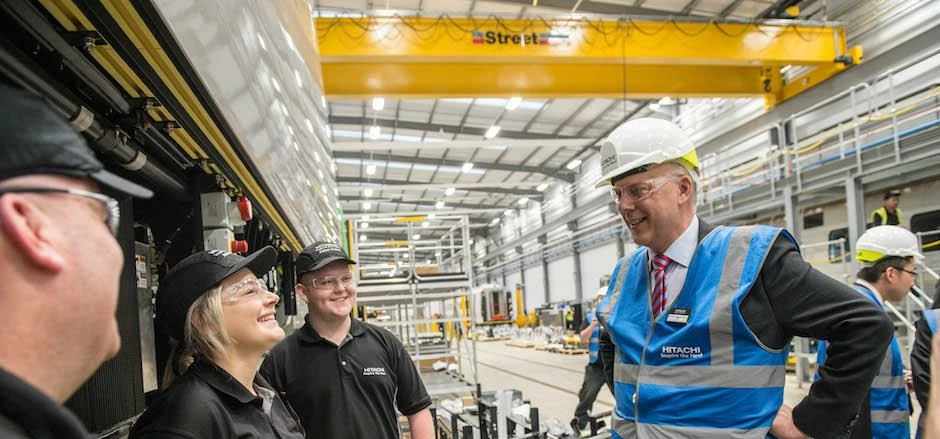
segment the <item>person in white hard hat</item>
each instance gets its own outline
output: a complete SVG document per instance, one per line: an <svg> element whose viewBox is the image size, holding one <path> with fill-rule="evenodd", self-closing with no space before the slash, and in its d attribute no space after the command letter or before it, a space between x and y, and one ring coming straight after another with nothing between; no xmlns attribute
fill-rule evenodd
<svg viewBox="0 0 940 439"><path fill-rule="evenodd" d="M892 336L892 325L882 310L849 287L813 269L801 257L796 242L786 230L764 226L733 227L709 225L695 214L699 164L692 142L678 126L666 120L644 118L628 121L613 131L601 146L602 177L597 187L609 186L619 211L639 249L618 262L612 274L613 285L596 312L609 336L600 339L600 350L608 378L614 381L616 405L613 416L613 438L763 438L769 433L778 438L842 437L855 428L858 412ZM830 340L830 359L806 398L793 408L782 404L788 346L793 335Z"/></svg>
<svg viewBox="0 0 940 439"><path fill-rule="evenodd" d="M582 345L588 345L589 360L585 368L584 376L581 388L578 393L579 401L570 424L577 435L586 427L589 420L589 414L599 392L606 381L603 364L599 358L599 341L601 333L605 331L596 318L594 311L607 292L609 279L604 285L599 288L593 301L593 307L591 312L586 313L586 318L579 334ZM613 393L613 387L608 383L609 390Z"/></svg>
<svg viewBox="0 0 940 439"><path fill-rule="evenodd" d="M877 226L864 232L856 244L856 260L862 267L858 273L853 288L883 309L885 301L898 301L903 299L916 283L916 261L923 259L916 236L909 231L897 226ZM909 416L911 408L905 381L902 353L897 337L893 337L889 348L871 387L868 400L863 404L860 416L870 416L867 429L858 426L851 437L881 439L910 438ZM825 364L827 359L826 342L821 340L818 347L817 364Z"/></svg>

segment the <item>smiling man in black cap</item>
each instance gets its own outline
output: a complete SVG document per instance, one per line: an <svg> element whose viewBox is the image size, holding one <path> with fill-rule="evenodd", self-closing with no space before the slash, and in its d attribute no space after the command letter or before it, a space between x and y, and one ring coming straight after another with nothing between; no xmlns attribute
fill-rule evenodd
<svg viewBox="0 0 940 439"><path fill-rule="evenodd" d="M78 133L39 98L23 91L0 85L0 308L4 313L0 326L0 438L85 438L87 433L75 416L61 406L103 362L114 356L121 347L115 316L124 253L115 238L120 214L117 201L99 191L106 188L126 196L150 198L150 191L106 171Z"/></svg>
<svg viewBox="0 0 940 439"><path fill-rule="evenodd" d="M431 401L416 369L402 343L390 331L350 318L356 295L356 285L349 264L356 264L339 245L329 242L317 242L303 250L296 260L297 283L295 290L298 296L308 304L309 310L304 326L273 348L261 368L261 373L287 400L298 414L309 438L398 439L400 435L395 408L408 417L412 439L433 439L433 426L429 408Z"/></svg>

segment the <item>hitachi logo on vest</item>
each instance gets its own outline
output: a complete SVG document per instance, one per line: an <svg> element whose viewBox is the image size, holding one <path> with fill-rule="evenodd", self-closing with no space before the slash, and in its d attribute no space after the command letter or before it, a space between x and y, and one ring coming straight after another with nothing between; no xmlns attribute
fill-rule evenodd
<svg viewBox="0 0 940 439"><path fill-rule="evenodd" d="M697 346L662 346L662 354L686 354L690 355L702 353L701 347Z"/></svg>
<svg viewBox="0 0 940 439"><path fill-rule="evenodd" d="M681 358L686 359L703 357L702 348L699 346L663 346L661 349L660 358L667 359L672 359Z"/></svg>

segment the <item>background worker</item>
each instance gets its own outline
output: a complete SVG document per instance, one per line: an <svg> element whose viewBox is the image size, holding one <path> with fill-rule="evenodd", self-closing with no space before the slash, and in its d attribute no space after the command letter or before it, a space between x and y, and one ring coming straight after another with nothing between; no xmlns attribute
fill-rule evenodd
<svg viewBox="0 0 940 439"><path fill-rule="evenodd" d="M125 256L116 238L121 215L117 201L102 191L124 197L150 198L152 192L106 171L80 135L37 95L0 84L0 310L4 310L0 325L0 438L88 438L88 433L75 415L61 405L106 361L118 354L121 343L115 312L118 304L119 282Z"/></svg>
<svg viewBox="0 0 940 439"><path fill-rule="evenodd" d="M872 212L871 217L872 224L876 226L881 225L900 225L902 221L902 214L899 207L899 203L901 192L896 190L891 190L884 194L882 207L877 209Z"/></svg>
<svg viewBox="0 0 940 439"><path fill-rule="evenodd" d="M664 120L643 118L627 122L614 130L601 146L602 178L597 187L609 186L619 212L640 248L617 263L612 276L614 285L599 306L598 316L610 336L601 338L601 353L609 380L616 380L613 438L738 437L816 438L841 437L854 428L858 411L892 336L892 325L882 310L849 287L812 268L802 258L792 236L782 229L764 226L737 227L713 226L695 216L699 164L692 142L676 124ZM831 340L829 364L819 370L822 378L793 410L782 402L788 345L794 335Z"/></svg>
<svg viewBox="0 0 940 439"><path fill-rule="evenodd" d="M593 306L590 312L586 313L586 317L579 335L582 344L588 346L589 360L585 368L582 385L578 393L579 401L575 411L574 416L570 423L577 435L586 427L589 420L588 416L599 392L605 382L604 367L599 357L599 341L601 332L605 332L604 328L600 325L594 311L607 292L607 286L602 286L597 292L593 302ZM614 389L609 387L612 394Z"/></svg>
<svg viewBox="0 0 940 439"><path fill-rule="evenodd" d="M918 430L917 437L922 437L927 414L929 413L928 406L931 384L931 368L932 340L940 328L940 299L940 281L935 285L936 291L932 308L924 311L922 318L915 323L915 339L910 358L914 391L921 408L921 413L918 422Z"/></svg>
<svg viewBox="0 0 940 439"><path fill-rule="evenodd" d="M261 372L287 400L299 416L309 438L350 439L400 439L397 410L407 417L412 439L433 439L434 433L430 410L431 400L407 351L398 339L389 330L350 318L356 296L356 284L349 264L356 264L339 245L331 242L317 242L306 248L298 256L295 266L297 276L296 293L310 307L303 326L274 347L262 365Z"/></svg>
<svg viewBox="0 0 940 439"><path fill-rule="evenodd" d="M864 232L856 244L856 259L862 267L853 286L860 293L883 309L885 301L900 301L905 297L916 282L916 261L923 259L916 237L909 231L897 226L877 226ZM911 409L904 374L904 367L900 344L895 335L873 382L867 399L861 408L860 418L870 418L858 424L851 437L856 438L893 439L910 437L909 417ZM820 341L816 364L821 365L826 363L826 341Z"/></svg>

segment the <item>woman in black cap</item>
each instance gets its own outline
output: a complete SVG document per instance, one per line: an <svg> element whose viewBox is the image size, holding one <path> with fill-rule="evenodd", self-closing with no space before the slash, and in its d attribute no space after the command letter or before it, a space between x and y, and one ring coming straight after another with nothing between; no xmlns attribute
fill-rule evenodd
<svg viewBox="0 0 940 439"><path fill-rule="evenodd" d="M303 430L295 415L256 371L265 352L285 337L274 317L278 296L266 290L257 278L271 270L276 260L276 250L266 247L247 257L220 251L205 251L187 257L170 270L159 285L156 302L156 321L171 337L175 345L167 366L163 392L137 421L130 434L131 438L264 438L299 439L304 438Z"/></svg>

